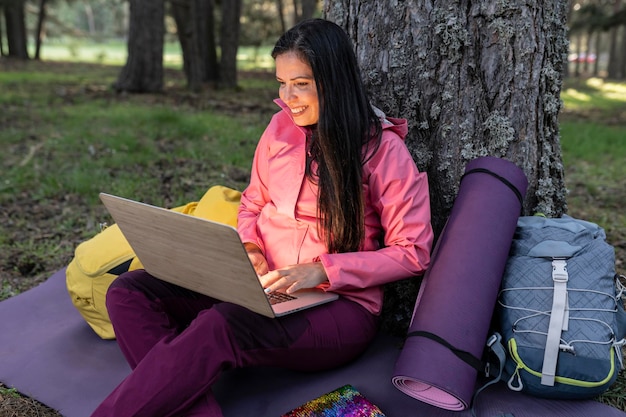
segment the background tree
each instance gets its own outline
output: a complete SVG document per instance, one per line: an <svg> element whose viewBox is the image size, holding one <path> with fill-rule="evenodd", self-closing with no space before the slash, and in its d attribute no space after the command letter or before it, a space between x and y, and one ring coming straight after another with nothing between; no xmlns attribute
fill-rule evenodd
<svg viewBox="0 0 626 417"><path fill-rule="evenodd" d="M194 91L200 90L203 82L217 81L218 76L216 46L214 33L215 29L214 18L214 0L174 0L171 2L172 8L172 14L176 23L178 37L181 47L183 58L183 68L189 88Z"/></svg>
<svg viewBox="0 0 626 417"><path fill-rule="evenodd" d="M270 44L271 40L276 40L284 32L283 27L287 26L284 20L283 8L279 8L283 1L274 2L272 7L267 7L272 5L254 1L246 1L243 8L241 25L240 44L247 46L251 46L255 47L253 61L256 62L258 57L261 46ZM276 24L277 15L279 18L279 25Z"/></svg>
<svg viewBox="0 0 626 417"><path fill-rule="evenodd" d="M4 12L6 35L7 44L8 48L8 52L6 56L21 59L29 59L27 47L26 25L25 14L25 7L24 0L0 0L0 8Z"/></svg>
<svg viewBox="0 0 626 417"><path fill-rule="evenodd" d="M130 0L130 16L128 42L128 52L127 61L120 73L114 87L118 91L122 91L142 93L163 91L163 50L164 28L164 2L160 0Z"/></svg>
<svg viewBox="0 0 626 417"><path fill-rule="evenodd" d="M276 0L276 5L278 16L280 23L281 33L284 33L287 29L287 28L284 15L284 8L283 1L281 0Z"/></svg>
<svg viewBox="0 0 626 417"><path fill-rule="evenodd" d="M607 16L603 6L598 3L589 3L579 8L576 14L576 19L572 21L569 27L571 32L578 35L577 44L577 57L582 58L575 61L575 75L578 76L581 72L580 67L582 63L582 72L586 74L590 74L589 67L594 48L596 52L596 56L600 54L599 43L596 43L592 49L593 38L600 39L600 33L607 24ZM594 61L594 68L593 75L598 75L598 70L597 65L598 59Z"/></svg>
<svg viewBox="0 0 626 417"><path fill-rule="evenodd" d="M318 7L318 0L293 0L293 9L294 23L313 17Z"/></svg>
<svg viewBox="0 0 626 417"><path fill-rule="evenodd" d="M614 0L612 5L613 13L609 20L608 24L610 33L610 47L608 63L608 77L614 79L626 79L626 6L623 0ZM621 40L620 38L621 31Z"/></svg>
<svg viewBox="0 0 626 417"><path fill-rule="evenodd" d="M471 159L487 155L509 159L522 168L530 181L524 204L525 213L542 212L549 216L559 216L566 210L564 176L559 143L558 116L561 105L559 98L563 68L567 58L567 41L565 24L566 2L559 0L513 0L506 2L487 0L408 0L392 7L375 0L326 0L324 7L325 16L341 25L352 37L365 81L377 106L390 115L408 118L409 132L406 142L419 169L428 173L431 197L432 221L437 237L441 232L454 201L465 166ZM392 333L405 334L419 287L418 280L407 280L386 286L382 325Z"/></svg>
<svg viewBox="0 0 626 417"><path fill-rule="evenodd" d="M220 77L219 84L224 87L229 88L233 88L237 86L237 53L239 45L240 22L242 6L242 0L230 0L228 1L222 1L222 22L220 34L221 57L220 62Z"/></svg>
<svg viewBox="0 0 626 417"><path fill-rule="evenodd" d="M39 9L36 28L35 33L35 42L36 42L34 59L38 60L40 59L40 55L43 38L44 27L44 23L46 18L46 8L47 0L39 0Z"/></svg>
<svg viewBox="0 0 626 417"><path fill-rule="evenodd" d="M311 18L314 16L318 8L318 0L301 0L301 6L300 19L303 20Z"/></svg>

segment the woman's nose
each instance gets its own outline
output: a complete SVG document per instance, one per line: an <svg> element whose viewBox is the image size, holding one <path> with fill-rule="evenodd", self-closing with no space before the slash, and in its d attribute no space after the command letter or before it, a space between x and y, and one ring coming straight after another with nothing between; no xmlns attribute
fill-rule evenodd
<svg viewBox="0 0 626 417"><path fill-rule="evenodd" d="M292 100L296 97L295 92L293 87L289 85L285 85L283 88L283 100L286 102L290 100Z"/></svg>

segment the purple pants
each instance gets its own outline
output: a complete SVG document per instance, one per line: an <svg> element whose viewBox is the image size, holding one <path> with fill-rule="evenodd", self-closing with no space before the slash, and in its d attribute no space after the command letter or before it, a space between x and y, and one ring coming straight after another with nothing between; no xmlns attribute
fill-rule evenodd
<svg viewBox="0 0 626 417"><path fill-rule="evenodd" d="M214 417L223 416L210 388L224 370L236 368L258 366L272 366L304 371L314 371L332 368L348 362L362 353L376 334L377 318L358 304L341 297L336 301L276 319L267 318L236 305L219 301L156 279L142 269L122 274L109 288L106 303L120 349L133 370L96 409L91 417L160 416L193 416Z"/></svg>

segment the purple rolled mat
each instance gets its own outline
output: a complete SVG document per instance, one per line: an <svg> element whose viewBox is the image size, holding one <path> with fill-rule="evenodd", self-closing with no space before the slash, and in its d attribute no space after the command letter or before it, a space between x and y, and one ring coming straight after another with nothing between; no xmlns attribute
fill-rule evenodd
<svg viewBox="0 0 626 417"><path fill-rule="evenodd" d="M455 348L480 358L484 349L500 284L528 182L522 170L510 161L493 157L480 157L468 163L449 217L432 255L431 265L425 274L417 299L406 342L396 362L392 379L394 386L409 396L447 410L464 410L470 405L479 372L447 347L434 339L440 338ZM424 333L434 334L434 337L424 337Z"/></svg>

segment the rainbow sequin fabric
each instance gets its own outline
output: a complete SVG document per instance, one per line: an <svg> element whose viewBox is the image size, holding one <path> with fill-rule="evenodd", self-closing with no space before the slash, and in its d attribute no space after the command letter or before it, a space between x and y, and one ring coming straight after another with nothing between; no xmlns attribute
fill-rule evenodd
<svg viewBox="0 0 626 417"><path fill-rule="evenodd" d="M346 385L310 401L280 417L386 417L377 406L373 404L351 385Z"/></svg>

